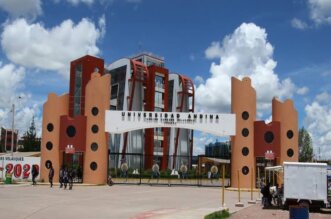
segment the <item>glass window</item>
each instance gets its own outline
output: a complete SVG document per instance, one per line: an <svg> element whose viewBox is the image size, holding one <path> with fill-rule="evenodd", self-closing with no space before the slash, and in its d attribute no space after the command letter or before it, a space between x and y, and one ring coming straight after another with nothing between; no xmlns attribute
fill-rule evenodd
<svg viewBox="0 0 331 219"><path fill-rule="evenodd" d="M155 92L155 104L163 104L163 93L159 92Z"/></svg>
<svg viewBox="0 0 331 219"><path fill-rule="evenodd" d="M118 83L113 85L112 84L111 91L111 99L116 99L118 95L118 91L119 85Z"/></svg>
<svg viewBox="0 0 331 219"><path fill-rule="evenodd" d="M164 77L157 75L155 77L155 86L160 88L164 88Z"/></svg>
<svg viewBox="0 0 331 219"><path fill-rule="evenodd" d="M74 116L79 115L80 115L81 111L81 96L82 78L82 64L77 64L75 70L75 78L74 95Z"/></svg>

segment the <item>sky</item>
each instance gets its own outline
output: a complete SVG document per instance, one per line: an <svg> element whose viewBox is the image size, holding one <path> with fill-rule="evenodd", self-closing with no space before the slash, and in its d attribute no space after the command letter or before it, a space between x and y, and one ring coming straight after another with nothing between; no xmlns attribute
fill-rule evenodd
<svg viewBox="0 0 331 219"><path fill-rule="evenodd" d="M0 126L11 128L12 116L12 104L15 104L15 126L21 134L27 130L34 116L39 136L41 135L42 107L49 93L53 92L59 95L69 92L69 67L71 61L87 54L102 57L106 66L120 58L133 56L141 52L150 52L165 59L165 65L171 72L183 74L194 80L196 92L195 101L195 111L202 112L230 113L231 83L231 76L239 77L250 76L257 93L257 120L271 121L271 101L275 96L283 101L289 98L293 99L299 118L299 127L305 127L312 136L315 156L321 159L331 159L331 0L280 0L276 1L254 0L249 1L201 0L180 1L174 0L0 0L0 92ZM194 154L204 153L204 145L217 141L219 137L195 131L194 140Z"/></svg>

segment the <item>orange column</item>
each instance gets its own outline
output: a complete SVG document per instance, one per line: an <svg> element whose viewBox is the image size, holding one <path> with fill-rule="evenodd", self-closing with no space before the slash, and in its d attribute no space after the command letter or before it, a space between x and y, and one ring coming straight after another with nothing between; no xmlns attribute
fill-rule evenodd
<svg viewBox="0 0 331 219"><path fill-rule="evenodd" d="M86 134L86 151L84 159L84 183L99 184L104 184L107 182L108 160L108 135L105 131L105 110L109 110L110 102L110 81L111 79L109 74L105 75L101 77L99 73L92 73L91 79L88 83L86 87L85 106L85 116L87 117Z"/></svg>
<svg viewBox="0 0 331 219"><path fill-rule="evenodd" d="M256 93L255 89L251 86L251 82L250 78L246 77L241 80L236 78L232 77L231 84L231 112L236 114L236 135L231 138L231 148L232 152L231 163L231 187L237 188L238 186L237 170L239 170L241 185L239 185L243 188L250 188L250 178L251 168L255 167L254 146L254 122L256 118ZM254 185L255 187L255 180Z"/></svg>

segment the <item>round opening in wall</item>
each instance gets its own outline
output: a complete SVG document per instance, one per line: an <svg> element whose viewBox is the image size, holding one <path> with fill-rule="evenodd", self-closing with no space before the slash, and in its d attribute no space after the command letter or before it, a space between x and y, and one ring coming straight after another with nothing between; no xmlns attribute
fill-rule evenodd
<svg viewBox="0 0 331 219"><path fill-rule="evenodd" d="M48 159L45 163L45 167L48 169L52 166L52 162L49 160Z"/></svg>
<svg viewBox="0 0 331 219"><path fill-rule="evenodd" d="M292 157L294 154L293 148L292 150L291 148L287 150L287 153L288 157Z"/></svg>
<svg viewBox="0 0 331 219"><path fill-rule="evenodd" d="M243 120L247 120L249 117L249 113L246 111L245 110L242 114L242 118Z"/></svg>
<svg viewBox="0 0 331 219"><path fill-rule="evenodd" d="M54 127L52 123L48 123L47 126L47 130L50 132L52 132L54 128Z"/></svg>
<svg viewBox="0 0 331 219"><path fill-rule="evenodd" d="M74 137L76 133L76 131L75 127L71 125L72 126L68 126L66 131L67 135L67 136L72 137Z"/></svg>
<svg viewBox="0 0 331 219"><path fill-rule="evenodd" d="M52 150L53 145L52 142L48 141L46 144L46 148L49 150Z"/></svg>
<svg viewBox="0 0 331 219"><path fill-rule="evenodd" d="M95 171L97 168L97 163L95 162L91 162L90 166L91 170Z"/></svg>
<svg viewBox="0 0 331 219"><path fill-rule="evenodd" d="M93 107L91 110L92 115L96 116L97 114L98 116L99 111L97 107Z"/></svg>
<svg viewBox="0 0 331 219"><path fill-rule="evenodd" d="M93 125L91 129L93 133L98 133L98 129L99 129L97 125Z"/></svg>
<svg viewBox="0 0 331 219"><path fill-rule="evenodd" d="M292 139L294 135L294 134L292 130L288 130L287 133L287 137L290 139Z"/></svg>
<svg viewBox="0 0 331 219"><path fill-rule="evenodd" d="M91 145L91 150L93 151L97 151L98 147L98 144L95 142L94 141Z"/></svg>
<svg viewBox="0 0 331 219"><path fill-rule="evenodd" d="M249 154L249 150L248 147L243 147L242 149L242 153L245 157L246 156Z"/></svg>
<svg viewBox="0 0 331 219"><path fill-rule="evenodd" d="M249 130L247 128L243 128L245 129L242 129L242 136L247 137L249 134Z"/></svg>
<svg viewBox="0 0 331 219"><path fill-rule="evenodd" d="M269 131L267 131L264 135L264 139L266 143L270 143L269 144L273 142L274 138L274 136L273 132Z"/></svg>
<svg viewBox="0 0 331 219"><path fill-rule="evenodd" d="M242 173L245 175L247 175L249 172L249 168L246 166L245 165L242 169Z"/></svg>

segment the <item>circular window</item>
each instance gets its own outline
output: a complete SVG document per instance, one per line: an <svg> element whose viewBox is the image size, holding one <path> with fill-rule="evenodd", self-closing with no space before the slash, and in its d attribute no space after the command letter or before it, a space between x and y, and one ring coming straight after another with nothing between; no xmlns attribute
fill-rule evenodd
<svg viewBox="0 0 331 219"><path fill-rule="evenodd" d="M91 110L92 115L96 116L96 114L97 116L99 111L97 107L93 107Z"/></svg>
<svg viewBox="0 0 331 219"><path fill-rule="evenodd" d="M242 169L242 173L245 175L247 175L249 172L249 168L246 166L245 165Z"/></svg>
<svg viewBox="0 0 331 219"><path fill-rule="evenodd" d="M74 137L76 133L76 130L74 126L68 126L66 132L69 137Z"/></svg>
<svg viewBox="0 0 331 219"><path fill-rule="evenodd" d="M46 144L46 148L49 150L52 150L53 145L52 142L48 141Z"/></svg>
<svg viewBox="0 0 331 219"><path fill-rule="evenodd" d="M287 152L288 157L292 157L294 154L294 153L293 149L288 149Z"/></svg>
<svg viewBox="0 0 331 219"><path fill-rule="evenodd" d="M242 119L247 120L249 117L249 113L246 111L245 110L242 114Z"/></svg>
<svg viewBox="0 0 331 219"><path fill-rule="evenodd" d="M294 134L292 130L288 130L287 132L287 136L290 140L294 135Z"/></svg>
<svg viewBox="0 0 331 219"><path fill-rule="evenodd" d="M94 172L97 168L97 163L95 162L91 162L90 167Z"/></svg>
<svg viewBox="0 0 331 219"><path fill-rule="evenodd" d="M273 132L269 131L267 131L264 135L264 139L266 143L272 143L274 139L274 135Z"/></svg>
<svg viewBox="0 0 331 219"><path fill-rule="evenodd" d="M48 123L47 126L47 130L50 132L52 132L54 128L54 127L52 123Z"/></svg>
<svg viewBox="0 0 331 219"><path fill-rule="evenodd" d="M52 166L52 162L49 160L48 159L45 163L46 168L48 169Z"/></svg>
<svg viewBox="0 0 331 219"><path fill-rule="evenodd" d="M97 133L99 128L98 127L97 125L93 125L91 129L93 133Z"/></svg>
<svg viewBox="0 0 331 219"><path fill-rule="evenodd" d="M94 141L91 145L91 150L93 151L97 151L98 147L98 144L95 142Z"/></svg>
<svg viewBox="0 0 331 219"><path fill-rule="evenodd" d="M249 130L246 128L245 127L242 131L242 136L247 137L249 134Z"/></svg>
<svg viewBox="0 0 331 219"><path fill-rule="evenodd" d="M245 157L246 156L249 154L249 149L247 147L243 147L242 149L242 153Z"/></svg>

